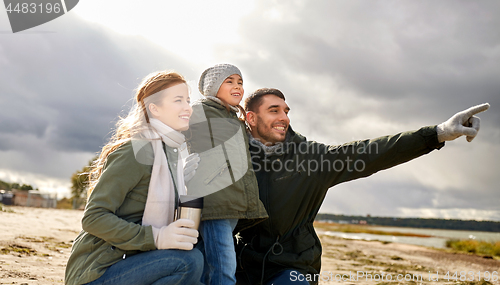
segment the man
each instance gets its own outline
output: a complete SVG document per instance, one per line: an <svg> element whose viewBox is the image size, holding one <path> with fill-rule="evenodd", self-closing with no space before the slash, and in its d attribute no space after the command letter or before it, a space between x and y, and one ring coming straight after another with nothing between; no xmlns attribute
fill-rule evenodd
<svg viewBox="0 0 500 285"><path fill-rule="evenodd" d="M238 238L237 252L239 264L238 284L317 284L320 272L322 247L313 226L313 222L329 188L340 183L368 176L378 171L392 167L443 147L445 142L463 135L470 141L475 137L479 129L479 118L472 115L488 109L489 104L479 105L457 114L444 123L437 126L424 127L416 131L368 140L351 142L340 146L331 146L311 141L292 130L288 116L289 108L282 93L276 89L258 89L246 99L247 121L251 136L249 141L253 167L258 181L260 198L268 212L269 218L253 227L240 232Z"/></svg>

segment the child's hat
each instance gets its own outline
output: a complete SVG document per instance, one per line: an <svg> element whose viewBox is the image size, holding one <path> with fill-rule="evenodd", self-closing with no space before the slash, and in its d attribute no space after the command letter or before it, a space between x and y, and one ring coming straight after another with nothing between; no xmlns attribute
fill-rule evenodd
<svg viewBox="0 0 500 285"><path fill-rule="evenodd" d="M199 91L205 96L211 96L216 97L218 91L221 85L226 78L234 74L238 75L242 78L241 72L236 66L229 64L218 64L205 70L202 74L199 81Z"/></svg>

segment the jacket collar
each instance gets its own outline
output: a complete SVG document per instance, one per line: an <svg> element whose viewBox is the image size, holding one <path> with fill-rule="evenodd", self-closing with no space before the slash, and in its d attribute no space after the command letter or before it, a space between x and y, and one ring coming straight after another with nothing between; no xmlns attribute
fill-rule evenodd
<svg viewBox="0 0 500 285"><path fill-rule="evenodd" d="M226 107L222 101L216 97L212 98L206 97L208 98L203 98L196 101L195 100L195 104L199 103L203 104L222 110L227 110ZM239 111L239 109L238 108L233 106L229 106L231 113L237 114Z"/></svg>
<svg viewBox="0 0 500 285"><path fill-rule="evenodd" d="M210 100L206 98L202 98L197 100L196 100L193 105L196 104L204 104L218 109L225 110L226 108L222 105L221 104L214 101Z"/></svg>

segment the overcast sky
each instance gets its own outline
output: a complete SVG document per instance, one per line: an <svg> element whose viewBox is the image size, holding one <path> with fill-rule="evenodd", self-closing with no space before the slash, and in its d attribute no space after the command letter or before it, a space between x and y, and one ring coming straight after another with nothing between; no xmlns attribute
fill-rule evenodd
<svg viewBox="0 0 500 285"><path fill-rule="evenodd" d="M471 144L461 138L426 156L366 178L336 186L330 190L320 212L353 215L450 218L500 220L499 160L500 144L500 3L496 1L267 1L98 1L86 0L81 2L67 14L48 23L13 35L4 9L0 15L0 180L31 184L47 192L58 192L60 197L69 193L71 174L83 167L103 146L119 115L126 115L136 87L143 77L156 70L175 69L187 77L192 87L192 99L200 98L196 82L203 69L217 63L232 63L242 70L246 95L260 87L275 87L283 91L291 108L290 116L293 129L310 139L329 144L337 144L417 129L422 126L439 124L457 112L477 104L490 102L490 110L480 114L482 127L478 137Z"/></svg>

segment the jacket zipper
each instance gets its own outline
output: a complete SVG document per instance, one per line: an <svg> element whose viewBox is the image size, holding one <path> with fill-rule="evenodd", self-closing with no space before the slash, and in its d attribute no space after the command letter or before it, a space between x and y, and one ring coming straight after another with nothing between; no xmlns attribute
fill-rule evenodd
<svg viewBox="0 0 500 285"><path fill-rule="evenodd" d="M271 211L270 204L269 190L269 186L272 179L269 175L268 178L266 182L266 189L265 187L266 195L266 209L270 209L268 210ZM272 215L268 214L269 225L272 229L274 226L273 221L271 216Z"/></svg>

